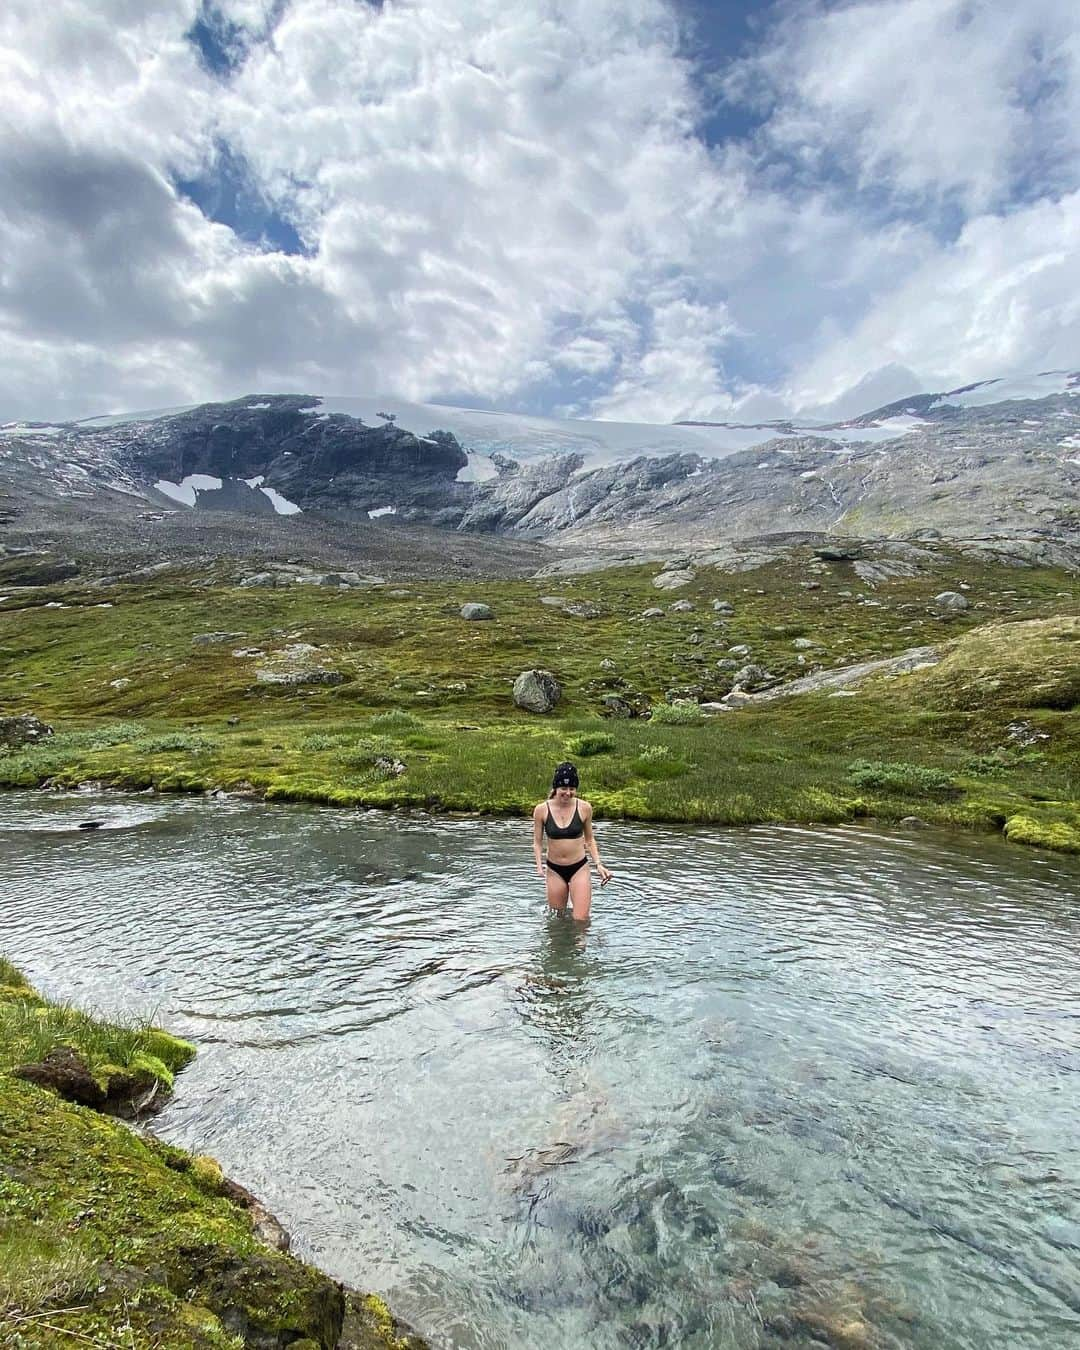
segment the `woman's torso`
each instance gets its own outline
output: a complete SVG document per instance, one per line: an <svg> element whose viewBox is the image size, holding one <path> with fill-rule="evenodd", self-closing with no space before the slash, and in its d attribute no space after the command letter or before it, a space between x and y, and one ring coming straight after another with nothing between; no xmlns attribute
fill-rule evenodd
<svg viewBox="0 0 1080 1350"><path fill-rule="evenodd" d="M547 856L554 862L567 863L576 861L585 856L584 839L584 829L588 804L576 798L570 817L560 822L550 802L545 803L544 830L547 840Z"/></svg>

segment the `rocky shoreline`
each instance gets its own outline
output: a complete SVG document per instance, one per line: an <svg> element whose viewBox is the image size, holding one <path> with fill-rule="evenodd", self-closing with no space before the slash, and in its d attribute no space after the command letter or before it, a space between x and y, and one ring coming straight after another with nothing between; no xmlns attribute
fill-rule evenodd
<svg viewBox="0 0 1080 1350"><path fill-rule="evenodd" d="M187 1153L116 1117L142 1122L169 1098L175 1073L195 1055L194 1047L155 1028L118 1028L42 998L15 967L0 957L0 1311L0 1345L18 1347L86 1344L160 1350L284 1350L423 1350L424 1342L396 1320L380 1297L352 1290L289 1254L289 1236L273 1215L245 1188L225 1177L214 1159Z"/></svg>

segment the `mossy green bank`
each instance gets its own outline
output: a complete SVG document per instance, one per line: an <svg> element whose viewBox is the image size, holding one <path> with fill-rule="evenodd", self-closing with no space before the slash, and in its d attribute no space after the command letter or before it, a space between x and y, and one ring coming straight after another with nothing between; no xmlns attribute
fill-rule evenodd
<svg viewBox="0 0 1080 1350"><path fill-rule="evenodd" d="M0 755L0 783L11 786L94 781L134 789L251 791L271 799L521 814L532 808L561 757L581 758L583 790L603 817L738 824L783 820L836 822L867 815L1004 831L1015 841L1080 851L1080 737L1072 711L1080 698L1077 578L1063 571L982 561L941 547L916 574L862 581L849 562L816 561L808 550L741 574L700 567L695 581L673 593L653 587L658 566L624 567L574 577L468 583L409 582L347 591L308 586L244 589L206 572L105 590L74 583L13 593L0 606L0 709L34 713L57 726L57 734L35 749ZM687 695L707 702L728 692L734 665L752 661L781 681L926 645L941 647L944 659L932 669L867 681L855 692L811 694L707 716L601 721L606 695L642 708ZM510 692L517 673L534 665L554 672L565 692L555 715L539 718L514 708ZM258 676L300 645L337 683L268 684ZM465 622L459 608L474 599L492 606L494 621ZM966 611L948 611L933 602L942 590L958 590L971 601ZM541 601L559 596L578 613Z"/></svg>
<svg viewBox="0 0 1080 1350"><path fill-rule="evenodd" d="M401 1331L379 1298L348 1293L330 1278L260 1241L249 1213L212 1159L193 1156L16 1076L13 1071L63 1047L101 1074L136 1070L150 1054L168 1078L194 1053L192 1047L150 1027L117 1027L41 998L11 964L0 958L0 1347L66 1347L85 1345L136 1350L217 1350L290 1345L305 1350L409 1350L421 1343Z"/></svg>

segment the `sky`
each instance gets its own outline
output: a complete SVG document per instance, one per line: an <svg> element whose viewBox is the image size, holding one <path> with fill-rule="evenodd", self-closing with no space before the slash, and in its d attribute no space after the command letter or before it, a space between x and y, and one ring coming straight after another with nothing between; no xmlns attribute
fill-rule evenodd
<svg viewBox="0 0 1080 1350"><path fill-rule="evenodd" d="M467 0L8 0L0 8L0 420L69 418L269 392L376 395L549 415L654 422L852 415L914 392L1080 364L1080 5L1072 0Z"/></svg>

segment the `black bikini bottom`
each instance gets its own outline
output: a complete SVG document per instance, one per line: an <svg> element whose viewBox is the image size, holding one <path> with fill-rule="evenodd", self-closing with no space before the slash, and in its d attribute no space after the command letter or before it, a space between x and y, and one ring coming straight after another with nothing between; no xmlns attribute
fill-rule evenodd
<svg viewBox="0 0 1080 1350"><path fill-rule="evenodd" d="M588 861L586 856L574 863L568 864L562 864L548 860L546 865L568 884L579 869L587 865Z"/></svg>

